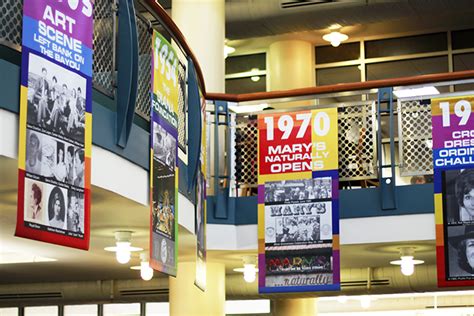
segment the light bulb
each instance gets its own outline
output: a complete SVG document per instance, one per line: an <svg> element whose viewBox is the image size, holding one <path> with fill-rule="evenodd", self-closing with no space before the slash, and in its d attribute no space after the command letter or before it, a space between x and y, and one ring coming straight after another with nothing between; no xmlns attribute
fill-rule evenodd
<svg viewBox="0 0 474 316"><path fill-rule="evenodd" d="M401 271L403 275L407 276L411 276L414 272L414 267L413 256L402 256L401 259Z"/></svg>
<svg viewBox="0 0 474 316"><path fill-rule="evenodd" d="M121 264L125 264L129 262L131 258L130 244L132 244L129 242L116 242L116 260Z"/></svg>
<svg viewBox="0 0 474 316"><path fill-rule="evenodd" d="M253 283L256 279L256 272L255 265L251 264L244 264L244 272L243 270L244 280L248 283Z"/></svg>
<svg viewBox="0 0 474 316"><path fill-rule="evenodd" d="M337 47L342 43L339 41L332 41L331 44L333 47Z"/></svg>
<svg viewBox="0 0 474 316"><path fill-rule="evenodd" d="M149 262L146 262L142 261L140 265L140 275L143 280L148 281L152 279L153 277L153 269L149 266Z"/></svg>
<svg viewBox="0 0 474 316"><path fill-rule="evenodd" d="M256 82L258 82L260 80L260 76L252 76L250 77L251 81Z"/></svg>

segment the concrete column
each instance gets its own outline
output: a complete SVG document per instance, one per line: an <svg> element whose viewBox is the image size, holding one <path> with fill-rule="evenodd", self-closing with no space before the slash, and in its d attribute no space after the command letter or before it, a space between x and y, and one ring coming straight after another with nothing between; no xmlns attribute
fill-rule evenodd
<svg viewBox="0 0 474 316"><path fill-rule="evenodd" d="M209 315L218 316L225 316L225 264L207 262L207 279L206 290L204 293L194 285L196 266L195 262L182 262L178 264L178 272L176 278L170 277L169 282L170 294L169 292L170 316L205 316Z"/></svg>
<svg viewBox="0 0 474 316"><path fill-rule="evenodd" d="M225 25L225 0L172 0L172 18L179 27L197 58L202 69L206 86L206 90L210 92L225 92L225 61L224 57Z"/></svg>
<svg viewBox="0 0 474 316"><path fill-rule="evenodd" d="M285 90L315 86L314 50L314 46L309 42L298 40L286 40L273 43L269 46L267 63L269 71L269 91L281 90Z"/></svg>
<svg viewBox="0 0 474 316"><path fill-rule="evenodd" d="M317 315L316 300L315 298L303 298L301 299L277 299L272 301L273 304L272 309L272 315L277 316L297 315L300 316L313 316Z"/></svg>

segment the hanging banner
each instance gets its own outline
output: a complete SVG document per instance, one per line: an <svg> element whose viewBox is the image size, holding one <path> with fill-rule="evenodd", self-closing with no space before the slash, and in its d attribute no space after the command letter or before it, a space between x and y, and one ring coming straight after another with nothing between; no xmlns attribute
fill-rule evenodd
<svg viewBox="0 0 474 316"><path fill-rule="evenodd" d="M201 145L199 163L199 170L197 175L196 192L196 200L195 229L197 241L196 254L196 272L195 285L203 291L206 289L206 260L207 256L206 239L206 221L207 217L206 210L206 171L207 156L206 135L206 103L203 97L201 98L202 102L201 111Z"/></svg>
<svg viewBox="0 0 474 316"><path fill-rule="evenodd" d="M91 107L92 101L92 70L93 8L92 1L23 0L23 23L21 81L20 93L18 206L16 236L87 250L89 246L90 214L91 131L92 125Z"/></svg>
<svg viewBox="0 0 474 316"><path fill-rule="evenodd" d="M177 128L178 120L177 116L178 106L178 61L177 56L170 44L158 32L153 32L153 54L151 108L150 142L151 146L150 167L150 205L151 211L150 244L150 264L153 269L176 277L177 265L177 233L178 229L177 214L178 188L178 170L177 166L178 134Z"/></svg>
<svg viewBox="0 0 474 316"><path fill-rule="evenodd" d="M432 113L433 156L434 168L434 198L435 210L438 283L439 287L456 286L474 286L474 118L471 114L474 100L474 96L462 96L458 97L431 99Z"/></svg>
<svg viewBox="0 0 474 316"><path fill-rule="evenodd" d="M258 192L258 239L259 293L322 291L340 290L339 229L338 196L338 131L337 108L279 114L261 114L258 118L259 157Z"/></svg>

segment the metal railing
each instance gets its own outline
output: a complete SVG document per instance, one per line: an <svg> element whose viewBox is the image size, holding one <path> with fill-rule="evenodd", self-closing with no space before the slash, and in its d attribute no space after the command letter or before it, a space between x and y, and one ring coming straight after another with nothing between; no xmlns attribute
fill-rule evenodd
<svg viewBox="0 0 474 316"><path fill-rule="evenodd" d="M116 30L118 0L96 0L94 4L93 65L93 88L112 98L115 98L116 82L116 45L117 37ZM151 29L160 27L160 21L156 19L151 20L146 18L141 14L137 12L137 27L139 47L138 94L137 92L136 114L149 121L150 115L151 68L151 50L152 36ZM16 0L5 0L0 2L0 44L20 51L22 38L22 1ZM187 91L186 72L187 62L186 58L181 58L179 66L179 83L178 142L181 149L186 153L187 141ZM188 56L184 51L183 56Z"/></svg>

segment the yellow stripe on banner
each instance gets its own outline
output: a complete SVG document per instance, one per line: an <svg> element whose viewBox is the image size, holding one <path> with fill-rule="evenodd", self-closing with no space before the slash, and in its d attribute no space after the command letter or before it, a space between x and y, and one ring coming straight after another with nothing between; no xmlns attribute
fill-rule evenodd
<svg viewBox="0 0 474 316"><path fill-rule="evenodd" d="M439 225L443 225L443 208L442 193L436 193L438 194L434 194L434 200L435 220L435 224Z"/></svg>
<svg viewBox="0 0 474 316"><path fill-rule="evenodd" d="M338 170L338 117L337 108L325 108L327 109L312 110L312 121L315 125L312 131L312 141L314 145L312 147L312 153L313 171L334 170ZM317 130L319 134L325 133L319 136L316 132ZM329 121L325 120L329 117Z"/></svg>
<svg viewBox="0 0 474 316"><path fill-rule="evenodd" d="M91 158L92 138L92 114L87 112L85 114L85 156Z"/></svg>
<svg viewBox="0 0 474 316"><path fill-rule="evenodd" d="M311 179L312 177L312 172L301 172L299 173L286 173L267 175L259 175L258 180L258 185L266 183L264 182L269 182L287 180Z"/></svg>
<svg viewBox="0 0 474 316"><path fill-rule="evenodd" d="M264 239L265 237L265 205L263 204L258 204L258 239Z"/></svg>
<svg viewBox="0 0 474 316"><path fill-rule="evenodd" d="M439 105L439 103L444 102L449 102L450 104L449 108L450 110L450 114L454 114L454 106L457 101L461 100L465 100L471 103L471 105L473 104L474 100L474 96L472 95L466 95L462 96L453 97L441 98L436 98L431 100L432 111L432 115L434 116L438 116L442 115L442 111Z"/></svg>
<svg viewBox="0 0 474 316"><path fill-rule="evenodd" d="M18 161L18 165L19 169L25 170L26 166L26 135L27 113L27 106L28 88L20 85L20 107L19 124L19 128Z"/></svg>
<svg viewBox="0 0 474 316"><path fill-rule="evenodd" d="M339 235L333 235L333 250L339 250L340 248L340 240Z"/></svg>

